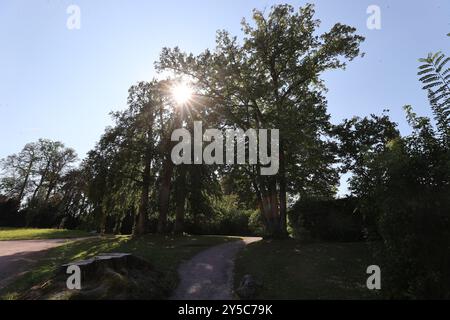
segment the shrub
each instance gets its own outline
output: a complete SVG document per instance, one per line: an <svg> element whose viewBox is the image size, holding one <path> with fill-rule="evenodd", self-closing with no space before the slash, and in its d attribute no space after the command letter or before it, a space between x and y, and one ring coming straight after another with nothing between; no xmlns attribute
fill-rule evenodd
<svg viewBox="0 0 450 320"><path fill-rule="evenodd" d="M450 151L430 141L424 141L415 137L392 142L386 150L373 161L370 171L377 182L374 186L368 178L360 179L361 185L366 187L367 192L363 199L363 206L367 215L372 214L378 227L377 231L383 240L377 251L378 256L382 262L386 283L384 292L391 298L446 299L450 298L450 234Z"/></svg>
<svg viewBox="0 0 450 320"><path fill-rule="evenodd" d="M0 226L5 227L21 227L25 226L25 221L24 216L19 210L20 205L18 201L0 195Z"/></svg>
<svg viewBox="0 0 450 320"><path fill-rule="evenodd" d="M65 222L66 214L62 209L59 200L53 198L46 202L38 199L34 201L30 201L27 206L23 211L26 221L26 226L34 228L59 228Z"/></svg>
<svg viewBox="0 0 450 320"><path fill-rule="evenodd" d="M185 223L186 232L194 234L210 234L238 236L245 236L260 235L263 229L262 221L259 217L259 211L255 211L241 208L236 195L226 195L219 199L215 200L211 211L207 214L198 215L197 217L189 217Z"/></svg>

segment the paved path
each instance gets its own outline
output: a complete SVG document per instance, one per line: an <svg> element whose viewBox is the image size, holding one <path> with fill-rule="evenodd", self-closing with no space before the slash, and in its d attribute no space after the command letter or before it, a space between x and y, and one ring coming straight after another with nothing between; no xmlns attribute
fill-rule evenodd
<svg viewBox="0 0 450 320"><path fill-rule="evenodd" d="M0 289L4 287L12 281L16 277L24 273L45 254L45 250L62 245L70 241L78 240L80 239L50 239L48 240L28 240L6 241L0 241Z"/></svg>
<svg viewBox="0 0 450 320"><path fill-rule="evenodd" d="M242 249L247 244L261 240L261 238L245 237L242 240L224 244L210 248L198 254L191 259L180 266L178 271L180 279L180 283L173 296L172 299L177 300L229 300L233 299L232 291L233 289L233 278L234 260L238 251Z"/></svg>

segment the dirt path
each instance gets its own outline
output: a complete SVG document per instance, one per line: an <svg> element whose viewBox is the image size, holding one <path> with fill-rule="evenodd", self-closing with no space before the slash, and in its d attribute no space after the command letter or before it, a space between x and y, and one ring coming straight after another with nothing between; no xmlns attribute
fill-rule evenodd
<svg viewBox="0 0 450 320"><path fill-rule="evenodd" d="M180 266L178 271L180 279L180 283L173 296L172 299L177 300L231 300L232 298L234 260L237 253L247 244L261 240L261 238L246 237L241 240L216 246L199 253L190 260L184 263Z"/></svg>
<svg viewBox="0 0 450 320"><path fill-rule="evenodd" d="M45 250L62 245L70 241L75 241L81 239L50 239L48 240L28 240L6 241L0 241L0 289L1 289L11 282L14 278L24 273L45 254Z"/></svg>

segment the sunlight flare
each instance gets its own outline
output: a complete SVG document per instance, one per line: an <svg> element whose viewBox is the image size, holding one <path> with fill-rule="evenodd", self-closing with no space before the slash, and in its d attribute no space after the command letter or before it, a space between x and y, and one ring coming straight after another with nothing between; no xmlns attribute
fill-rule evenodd
<svg viewBox="0 0 450 320"><path fill-rule="evenodd" d="M172 94L173 97L178 104L184 104L189 102L192 98L193 94L193 90L191 86L185 82L181 82L173 86L171 90Z"/></svg>

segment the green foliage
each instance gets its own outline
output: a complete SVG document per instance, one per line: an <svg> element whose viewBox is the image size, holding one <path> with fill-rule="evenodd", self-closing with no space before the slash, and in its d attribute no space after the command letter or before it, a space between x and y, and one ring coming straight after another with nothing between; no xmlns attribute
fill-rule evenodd
<svg viewBox="0 0 450 320"><path fill-rule="evenodd" d="M262 235L264 225L261 220L259 211L243 209L239 204L237 195L232 194L230 195L225 195L212 201L210 210L212 210L210 213L201 217L191 217L193 218L188 217L187 226L187 231L196 234L217 234L241 236L244 235Z"/></svg>
<svg viewBox="0 0 450 320"><path fill-rule="evenodd" d="M222 200L216 201L218 202L215 208L215 213L212 219L214 225L212 229L215 231L213 234L217 233L217 232L225 234L236 235L248 235L252 233L249 229L249 219L252 211L247 210L243 210L239 208L236 200L236 196L231 195L229 196L224 196Z"/></svg>
<svg viewBox="0 0 450 320"><path fill-rule="evenodd" d="M356 117L344 120L343 123L333 127L333 134L339 141L337 153L340 157L342 165L341 172L347 172L351 171L358 176L363 175L366 168L365 163L370 157L370 155L381 151L387 143L399 137L400 135L395 123L391 121L385 109L385 113L379 116L373 114L369 117L362 118ZM355 188L355 191L360 189Z"/></svg>
<svg viewBox="0 0 450 320"><path fill-rule="evenodd" d="M267 234L264 218L261 214L260 210L254 210L250 215L248 220L248 224L250 231L253 235L262 236L266 236Z"/></svg>

